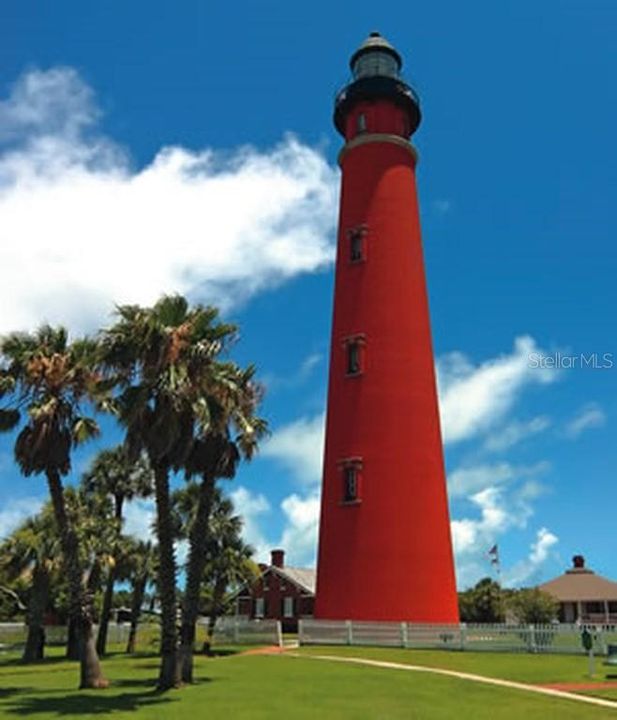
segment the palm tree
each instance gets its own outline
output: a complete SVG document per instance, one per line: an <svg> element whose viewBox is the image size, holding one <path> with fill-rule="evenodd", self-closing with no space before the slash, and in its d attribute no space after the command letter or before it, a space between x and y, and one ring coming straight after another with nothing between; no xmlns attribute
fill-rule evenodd
<svg viewBox="0 0 617 720"><path fill-rule="evenodd" d="M104 364L121 390L116 402L118 416L126 428L126 445L129 458L134 459L145 451L153 470L157 513L156 526L159 549L158 587L161 603L161 666L157 688L164 690L181 684L177 659L177 629L176 563L174 552L169 480L170 472L184 467L192 449L195 432L205 433L211 425L210 412L203 390L216 357L225 343L233 337L235 327L216 322L218 310L197 305L192 309L181 296L165 296L151 308L135 306L122 306L117 309L118 321L102 334L101 342Z"/></svg>
<svg viewBox="0 0 617 720"><path fill-rule="evenodd" d="M180 652L183 682L193 682L193 655L201 587L206 560L206 552L209 538L208 527L217 478L234 478L241 457L250 460L256 451L258 440L265 434L267 426L263 419L256 417L255 410L261 398L261 388L253 381L255 370L251 365L244 371L231 363L219 363L214 370L206 388L206 399L210 408L211 425L209 431L196 440L186 467L186 476L201 475L201 482L198 487L196 508L189 532L189 554L180 633ZM235 430L235 438L231 439L231 430Z"/></svg>
<svg viewBox="0 0 617 720"><path fill-rule="evenodd" d="M241 535L243 523L240 517L234 514L233 502L217 493L214 500L204 577L209 589L210 600L208 628L208 639L204 647L205 652L209 652L217 619L227 609L225 600L226 592L242 584L254 582L260 575L259 567L252 559L255 550L243 541Z"/></svg>
<svg viewBox="0 0 617 720"><path fill-rule="evenodd" d="M30 586L28 595L26 617L28 632L22 658L25 663L35 662L43 659L45 642L44 619L49 602L50 586L54 572L58 570L59 539L51 507L46 505L36 516L28 519L7 538L0 548L0 556L3 567L11 579L27 578Z"/></svg>
<svg viewBox="0 0 617 720"><path fill-rule="evenodd" d="M134 463L128 460L126 449L122 445L112 449L101 451L94 460L91 466L82 478L82 485L87 492L112 497L114 505L114 518L116 522L118 538L122 526L124 502L137 497L146 497L152 492L152 473L146 458L141 455ZM96 647L99 655L105 655L108 629L113 599L113 593L117 575L117 539L111 547L111 562L109 563L99 623Z"/></svg>
<svg viewBox="0 0 617 720"><path fill-rule="evenodd" d="M9 403L0 410L0 430L8 431L19 425L22 411L26 410L27 418L16 440L14 450L16 460L24 476L41 473L46 476L61 544L69 586L70 602L70 615L74 618L80 634L81 688L106 687L94 643L92 610L83 587L77 532L67 513L62 478L71 470L71 449L98 435L97 421L85 414L85 408L93 403L103 406L106 388L95 368L96 345L88 340L69 342L66 329L44 326L34 333L15 333L0 339L0 397L8 397Z"/></svg>
<svg viewBox="0 0 617 720"><path fill-rule="evenodd" d="M132 585L131 608L131 623L126 650L126 654L134 654L136 647L137 631L147 585L152 581L156 573L156 548L151 542L133 541L123 560L127 564Z"/></svg>
<svg viewBox="0 0 617 720"><path fill-rule="evenodd" d="M93 607L95 596L100 592L103 576L114 566L115 560L113 552L120 528L114 516L112 502L108 496L92 493L82 486L77 488L69 487L65 488L65 497L67 512L77 533L82 571L82 578L88 604ZM74 622L69 617L69 628L66 655L68 659L79 659L79 639Z"/></svg>

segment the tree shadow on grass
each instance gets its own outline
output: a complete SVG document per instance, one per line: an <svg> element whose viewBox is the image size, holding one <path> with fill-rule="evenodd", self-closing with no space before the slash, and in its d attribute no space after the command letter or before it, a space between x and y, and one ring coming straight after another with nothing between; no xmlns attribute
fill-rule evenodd
<svg viewBox="0 0 617 720"><path fill-rule="evenodd" d="M214 648L208 653L203 653L195 657L225 657L235 655L240 653L240 650L226 648L224 649L218 649Z"/></svg>
<svg viewBox="0 0 617 720"><path fill-rule="evenodd" d="M174 698L153 690L128 693L114 694L102 690L92 694L88 693L73 694L62 697L51 697L47 695L38 697L30 695L19 699L5 706L7 715L27 716L41 714L61 716L83 716L104 715L119 711L129 712L139 710L155 704L172 702Z"/></svg>
<svg viewBox="0 0 617 720"><path fill-rule="evenodd" d="M102 715L119 711L131 712L156 704L173 702L180 697L175 691L162 692L153 687L156 681L153 677L143 679L119 679L113 681L108 691L102 690L93 692L81 691L66 695L66 690L45 690L41 696L32 695L37 692L35 688L8 688L0 689L0 699L22 694L24 697L11 699L4 707L7 715L28 716L42 713L59 716L85 716ZM135 688L134 692L113 693L114 688ZM200 685L211 682L210 678L198 678L192 685ZM55 694L62 695L54 698Z"/></svg>
<svg viewBox="0 0 617 720"><path fill-rule="evenodd" d="M34 692L34 688L29 688L21 686L22 687L0 687L0 700L5 699L17 694L30 692Z"/></svg>
<svg viewBox="0 0 617 720"><path fill-rule="evenodd" d="M157 681L149 677L148 679L118 679L112 681L112 687L144 687L153 688L156 682ZM213 681L209 678L196 678L191 685L199 685L211 682Z"/></svg>
<svg viewBox="0 0 617 720"><path fill-rule="evenodd" d="M77 663L62 656L52 656L36 661L28 662L24 662L21 657L8 659L0 659L0 669L7 667L12 667L27 668L54 665L65 663L70 664Z"/></svg>

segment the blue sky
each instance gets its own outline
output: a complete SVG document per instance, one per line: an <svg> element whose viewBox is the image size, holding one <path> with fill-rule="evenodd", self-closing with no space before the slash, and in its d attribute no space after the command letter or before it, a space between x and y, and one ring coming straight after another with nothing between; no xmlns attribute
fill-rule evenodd
<svg viewBox="0 0 617 720"><path fill-rule="evenodd" d="M615 509L617 350L615 345L617 148L616 5L608 1L379 3L208 3L44 3L6 0L0 8L0 332L33 326L45 319L87 331L106 323L112 302L151 302L162 292L187 292L193 299L219 304L243 329L233 357L256 362L268 389L263 409L274 432L259 458L228 486L246 519L246 534L261 552L283 543L293 564L310 564L314 558L322 424L326 385L340 140L331 123L333 92L346 81L348 56L372 29L381 30L404 55L406 76L421 94L424 120L414 140L420 152L418 179L459 582L463 587L490 571L486 550L498 542L506 582L532 583L556 575L581 551L596 570L617 579L614 539ZM42 479L21 479L12 467L10 438L0 438L0 536L46 497ZM535 369L533 357L558 353L567 358L613 353L613 368ZM152 507L143 502L129 508L129 526L137 532L146 527ZM91 444L76 457L76 477L98 447ZM114 443L120 435L108 422L101 444Z"/></svg>

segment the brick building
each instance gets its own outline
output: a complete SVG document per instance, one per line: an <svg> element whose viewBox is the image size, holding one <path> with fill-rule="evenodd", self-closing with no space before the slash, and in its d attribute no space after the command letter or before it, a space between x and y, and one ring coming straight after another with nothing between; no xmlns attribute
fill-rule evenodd
<svg viewBox="0 0 617 720"><path fill-rule="evenodd" d="M236 596L236 615L253 619L274 619L282 621L283 632L297 632L299 618L313 617L314 607L316 574L314 569L291 567L285 565L284 549L271 550L271 565L260 564L261 576L252 586L246 585L239 590Z"/></svg>

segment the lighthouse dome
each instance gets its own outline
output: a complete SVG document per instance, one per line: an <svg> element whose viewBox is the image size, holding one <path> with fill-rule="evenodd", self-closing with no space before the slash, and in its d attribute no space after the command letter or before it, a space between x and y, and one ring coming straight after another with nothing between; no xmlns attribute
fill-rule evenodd
<svg viewBox="0 0 617 720"><path fill-rule="evenodd" d="M399 76L402 63L401 57L394 47L378 32L372 32L351 57L350 64L354 79L378 76L395 78Z"/></svg>
<svg viewBox="0 0 617 720"><path fill-rule="evenodd" d="M349 140L357 130L375 132L375 127L360 129L365 119L351 118L360 103L384 103L396 106L406 117L396 122L398 129L386 130L382 128L379 132L392 132L408 138L418 127L421 117L419 99L415 92L401 77L402 58L396 49L379 32L372 32L351 56L350 65L353 76L351 81L336 94L335 102L334 123L338 131ZM350 117L352 125L347 124ZM359 115L365 115L362 110Z"/></svg>

